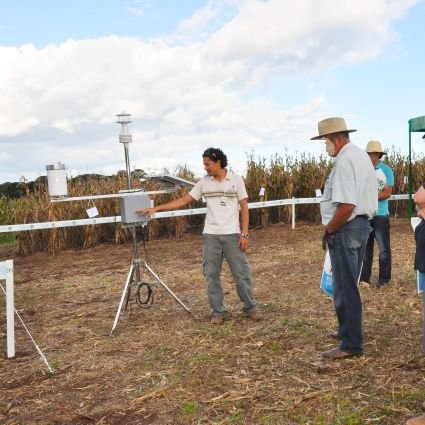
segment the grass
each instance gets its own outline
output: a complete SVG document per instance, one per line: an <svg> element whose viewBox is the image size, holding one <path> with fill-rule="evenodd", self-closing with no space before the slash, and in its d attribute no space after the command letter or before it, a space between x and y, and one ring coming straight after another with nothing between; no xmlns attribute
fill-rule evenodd
<svg viewBox="0 0 425 425"><path fill-rule="evenodd" d="M188 402L185 402L183 406L183 415L191 415L197 412L198 408L198 404L196 402L192 401Z"/></svg>
<svg viewBox="0 0 425 425"><path fill-rule="evenodd" d="M0 245L12 245L16 243L16 237L14 232L9 232L11 233L0 233Z"/></svg>
<svg viewBox="0 0 425 425"><path fill-rule="evenodd" d="M344 361L326 361L319 354L336 343L327 336L336 326L333 303L318 289L324 254L320 247L321 226L299 222L295 231L282 224L269 226L252 232L249 257L253 271L255 293L264 317L263 322L253 323L242 316L240 303L230 271L225 265L222 278L226 304L233 313L231 319L220 326L211 325L200 261L201 243L199 236L186 235L177 246L164 239L148 242L149 259L164 280L194 312L194 317L189 316L162 287L155 287L155 302L150 309L144 310L133 307L119 318L116 338L109 336L128 265L128 247L107 244L85 251L68 251L51 258L46 254L15 258L15 293L16 305L37 343L58 371L50 380L44 366L23 330L17 325L17 358L0 362L1 399L0 404L0 423L38 424L51 423L83 423L81 414L91 418L94 423L205 424L353 424L404 425L407 419L420 413L425 396L425 361L422 349L422 313L421 297L417 296L414 275L407 281L401 272L412 259L414 240L407 220L392 220L393 282L384 290L361 286L364 318L365 356ZM5 337L0 339L0 351L5 351Z"/></svg>

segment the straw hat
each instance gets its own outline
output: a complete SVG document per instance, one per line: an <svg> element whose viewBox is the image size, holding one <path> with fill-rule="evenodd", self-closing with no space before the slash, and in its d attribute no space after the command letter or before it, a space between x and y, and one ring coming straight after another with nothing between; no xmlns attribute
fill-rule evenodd
<svg viewBox="0 0 425 425"><path fill-rule="evenodd" d="M383 151L381 144L379 141L372 140L370 141L369 141L366 148L366 152L369 153L379 153L383 155L384 155L387 153Z"/></svg>
<svg viewBox="0 0 425 425"><path fill-rule="evenodd" d="M318 122L318 129L319 135L311 138L310 140L318 140L328 135L335 133L345 132L349 133L357 131L352 129L351 130L347 129L346 123L344 118L338 117L331 117Z"/></svg>

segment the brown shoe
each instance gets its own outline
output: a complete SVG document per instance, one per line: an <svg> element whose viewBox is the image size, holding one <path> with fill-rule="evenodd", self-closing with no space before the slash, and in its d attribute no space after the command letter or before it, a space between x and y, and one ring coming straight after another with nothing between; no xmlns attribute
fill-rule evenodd
<svg viewBox="0 0 425 425"><path fill-rule="evenodd" d="M257 311L259 310L256 310L249 313L246 313L246 317L250 319L255 322L263 320L263 316Z"/></svg>
<svg viewBox="0 0 425 425"><path fill-rule="evenodd" d="M406 425L425 425L425 416L421 416L419 417L413 418L408 420L406 423Z"/></svg>
<svg viewBox="0 0 425 425"><path fill-rule="evenodd" d="M361 354L354 353L343 351L340 347L336 347L334 348L329 350L322 353L322 356L326 358L335 359L344 359L348 358L363 355Z"/></svg>

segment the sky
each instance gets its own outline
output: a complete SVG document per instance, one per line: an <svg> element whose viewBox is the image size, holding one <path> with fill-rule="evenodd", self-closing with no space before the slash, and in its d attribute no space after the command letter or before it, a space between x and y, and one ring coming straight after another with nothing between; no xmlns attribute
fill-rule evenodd
<svg viewBox="0 0 425 425"><path fill-rule="evenodd" d="M30 180L46 174L46 165L61 161L72 176L84 173L114 174L125 167L124 149L119 142L120 125L116 123L116 115L123 111L132 115L129 127L133 140L129 147L131 169L142 169L151 174L162 173L166 168L172 175L177 166L187 166L199 177L203 175L202 152L209 147L219 147L226 153L233 171L244 174L248 155L267 159L275 155L325 155L324 143L310 140L317 132L317 121L332 116L343 116L350 129L358 129L350 136L353 142L364 149L369 140L379 140L386 149L408 154L408 119L425 115L424 89L425 51L425 2L421 0L209 0L36 0L0 1L0 182ZM419 132L412 136L413 152L421 157L425 152L425 144Z"/></svg>

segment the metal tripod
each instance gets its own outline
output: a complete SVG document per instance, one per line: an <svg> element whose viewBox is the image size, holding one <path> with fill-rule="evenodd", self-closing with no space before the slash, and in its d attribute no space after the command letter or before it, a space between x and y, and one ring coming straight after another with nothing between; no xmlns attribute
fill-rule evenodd
<svg viewBox="0 0 425 425"><path fill-rule="evenodd" d="M192 312L178 297L159 277L143 258L139 258L138 245L136 237L136 231L135 227L132 227L133 251L132 259L130 267L118 307L110 334L111 336L113 335L118 322L124 302L126 311L130 297L131 287L135 284L140 284L141 280L140 265L142 264L149 273L155 278L157 282L165 288L170 294L188 313L192 314Z"/></svg>
<svg viewBox="0 0 425 425"><path fill-rule="evenodd" d="M127 309L132 285L136 283L140 286L142 284L141 280L140 265L141 263L155 279L160 284L171 294L174 298L188 313L192 314L191 310L187 307L185 305L176 295L158 276L147 263L145 260L139 257L139 253L138 244L136 236L136 226L131 226L133 249L131 265L129 270L115 318L110 335L113 335L115 329L121 312L122 307L125 300L125 309ZM128 129L128 124L131 123L131 115L124 112L117 114L118 120L116 122L122 126L119 138L120 143L122 143L124 147L126 170L128 189L132 190L131 179L131 175L128 144L132 142L132 137ZM136 279L134 279L134 275L136 275Z"/></svg>

